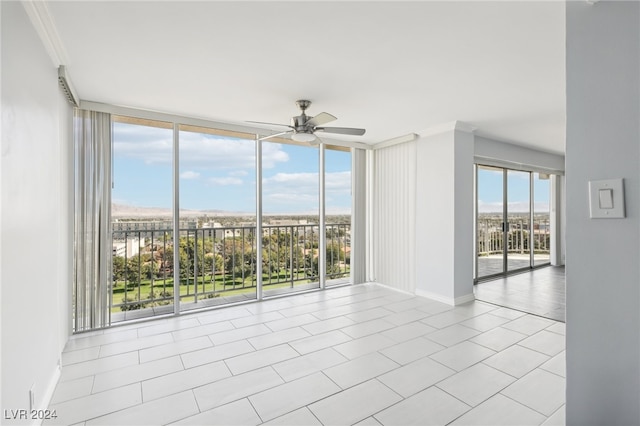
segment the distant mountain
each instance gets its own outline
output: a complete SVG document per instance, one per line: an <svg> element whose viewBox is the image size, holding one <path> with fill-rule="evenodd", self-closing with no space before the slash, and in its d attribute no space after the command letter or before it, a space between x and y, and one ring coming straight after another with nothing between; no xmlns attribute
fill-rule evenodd
<svg viewBox="0 0 640 426"><path fill-rule="evenodd" d="M133 218L137 219L164 218L172 218L172 210L169 208L153 207L143 207L112 203L112 219ZM255 216L255 213L220 210L209 209L207 210L196 210L180 209L180 218L211 216L228 217ZM284 217L299 216L317 216L318 211L308 211L304 212L291 213L269 212L263 212L263 216L280 216ZM330 208L326 210L326 216L341 216L343 215L350 216L351 212L347 209L332 209Z"/></svg>
<svg viewBox="0 0 640 426"><path fill-rule="evenodd" d="M172 215L172 210L168 208L131 206L122 204L112 204L112 218L156 218L165 217L170 218ZM250 213L219 210L192 210L180 209L180 217L198 217L207 215L218 216L237 216L250 215Z"/></svg>

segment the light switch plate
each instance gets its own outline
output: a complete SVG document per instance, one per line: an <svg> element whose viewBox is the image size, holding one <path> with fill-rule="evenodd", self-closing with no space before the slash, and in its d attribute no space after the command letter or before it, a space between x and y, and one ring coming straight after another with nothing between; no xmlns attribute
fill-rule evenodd
<svg viewBox="0 0 640 426"><path fill-rule="evenodd" d="M624 193L623 179L613 179L593 181L589 181L590 215L591 218L625 218Z"/></svg>

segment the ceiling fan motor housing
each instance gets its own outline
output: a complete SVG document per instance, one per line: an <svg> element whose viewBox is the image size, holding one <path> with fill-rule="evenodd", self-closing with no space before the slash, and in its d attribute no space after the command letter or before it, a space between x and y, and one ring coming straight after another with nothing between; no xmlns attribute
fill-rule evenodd
<svg viewBox="0 0 640 426"><path fill-rule="evenodd" d="M272 135L260 140L286 134L291 134L291 138L299 142L313 142L316 138L314 134L317 131L330 133L361 136L365 133L365 129L361 129L341 127L319 127L326 123L336 120L337 118L329 113L323 112L311 117L306 115L305 110L311 105L311 101L307 100L297 100L296 104L301 110L300 115L292 117L291 121L291 125L283 125L290 128L290 130ZM255 122L262 124L275 124L273 123ZM276 125L283 126L281 123ZM298 134L298 138L294 137Z"/></svg>
<svg viewBox="0 0 640 426"><path fill-rule="evenodd" d="M313 130L311 126L305 123L311 118L307 116L303 113L302 115L293 117L292 120L292 126L296 132L310 132Z"/></svg>
<svg viewBox="0 0 640 426"><path fill-rule="evenodd" d="M307 125L307 121L313 117L309 117L305 114L305 110L311 105L311 101L307 100L297 100L296 104L301 110L301 115L292 117L292 126L296 132L309 133L313 133L313 126Z"/></svg>

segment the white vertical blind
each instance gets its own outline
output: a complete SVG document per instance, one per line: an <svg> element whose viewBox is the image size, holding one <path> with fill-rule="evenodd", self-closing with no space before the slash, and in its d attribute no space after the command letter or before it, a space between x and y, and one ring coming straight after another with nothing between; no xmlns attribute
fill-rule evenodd
<svg viewBox="0 0 640 426"><path fill-rule="evenodd" d="M351 263L350 267L352 285L366 282L366 244L367 217L366 210L367 203L366 192L366 178L367 174L366 163L366 151L363 149L354 149L352 151L352 204L351 227L351 251L350 255Z"/></svg>
<svg viewBox="0 0 640 426"><path fill-rule="evenodd" d="M74 283L73 292L74 314L74 332L109 326L109 289L111 270L111 166L111 123L110 114L76 109L74 113L75 186L74 264Z"/></svg>
<svg viewBox="0 0 640 426"><path fill-rule="evenodd" d="M411 142L393 146L375 151L374 180L374 257L375 277L377 282L405 291L415 292L415 272L416 192L416 142Z"/></svg>

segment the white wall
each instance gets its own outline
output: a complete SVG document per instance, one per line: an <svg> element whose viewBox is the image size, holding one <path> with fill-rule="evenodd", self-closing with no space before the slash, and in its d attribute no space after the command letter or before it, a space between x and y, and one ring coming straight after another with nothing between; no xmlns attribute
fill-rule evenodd
<svg viewBox="0 0 640 426"><path fill-rule="evenodd" d="M57 378L60 354L70 334L72 227L73 222L71 180L73 171L71 131L71 109L58 87L57 71L19 2L1 2L2 82L2 124L1 185L2 215L0 228L2 249L0 270L1 290L2 391L0 404L3 409L29 409L28 391L33 385L37 408L44 408Z"/></svg>
<svg viewBox="0 0 640 426"><path fill-rule="evenodd" d="M595 4L571 1L566 3L567 35L567 146L566 154L567 250L567 398L566 413L568 425L640 425L640 124L640 2L601 1ZM626 219L588 219L588 180L625 178Z"/></svg>

